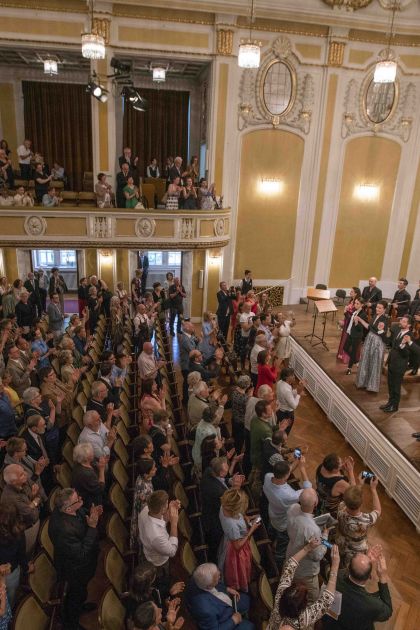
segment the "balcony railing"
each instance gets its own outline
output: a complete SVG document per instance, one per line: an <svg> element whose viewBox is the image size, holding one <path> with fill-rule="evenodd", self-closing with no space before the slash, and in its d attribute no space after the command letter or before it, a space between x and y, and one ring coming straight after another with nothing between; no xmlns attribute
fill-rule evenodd
<svg viewBox="0 0 420 630"><path fill-rule="evenodd" d="M230 219L231 213L229 208L211 211L185 211L147 210L140 212L134 210L110 208L106 209L80 206L76 208L34 208L0 207L0 246L45 244L64 247L69 246L127 247L143 245L149 245L161 249L174 249L175 244L180 249L190 249L227 246L230 238L231 228Z"/></svg>

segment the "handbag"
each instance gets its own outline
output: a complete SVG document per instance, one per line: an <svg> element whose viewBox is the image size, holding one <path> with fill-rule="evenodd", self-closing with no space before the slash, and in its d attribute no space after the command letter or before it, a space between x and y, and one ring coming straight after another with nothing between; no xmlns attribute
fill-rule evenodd
<svg viewBox="0 0 420 630"><path fill-rule="evenodd" d="M134 209L143 210L144 210L144 206L143 206L142 202L139 201L134 208Z"/></svg>

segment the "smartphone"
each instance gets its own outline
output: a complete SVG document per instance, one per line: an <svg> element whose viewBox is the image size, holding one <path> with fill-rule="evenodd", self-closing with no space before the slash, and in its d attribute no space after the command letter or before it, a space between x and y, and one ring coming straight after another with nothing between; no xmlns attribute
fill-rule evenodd
<svg viewBox="0 0 420 630"><path fill-rule="evenodd" d="M333 546L327 539L321 538L321 544L327 548L328 549L332 549Z"/></svg>
<svg viewBox="0 0 420 630"><path fill-rule="evenodd" d="M254 519L253 524L257 524L261 523L262 519L262 517L260 516L258 516Z"/></svg>
<svg viewBox="0 0 420 630"><path fill-rule="evenodd" d="M297 459L301 459L302 453L301 449L299 448L295 448L294 451L294 458Z"/></svg>
<svg viewBox="0 0 420 630"><path fill-rule="evenodd" d="M367 471L363 471L362 474L362 478L365 482L366 483L370 483L371 480L375 478L375 475L371 472Z"/></svg>

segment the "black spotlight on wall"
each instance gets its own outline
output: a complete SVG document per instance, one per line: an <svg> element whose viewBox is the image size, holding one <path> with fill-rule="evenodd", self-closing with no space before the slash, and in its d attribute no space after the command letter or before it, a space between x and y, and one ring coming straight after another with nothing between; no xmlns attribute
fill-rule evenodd
<svg viewBox="0 0 420 630"><path fill-rule="evenodd" d="M143 98L135 88L131 86L127 86L122 89L122 94L127 102L137 111L141 111L142 112L146 111L147 107L147 100Z"/></svg>
<svg viewBox="0 0 420 630"><path fill-rule="evenodd" d="M93 96L98 100L103 103L107 102L109 96L109 92L97 81L97 77L93 75L90 79L85 91L89 93Z"/></svg>

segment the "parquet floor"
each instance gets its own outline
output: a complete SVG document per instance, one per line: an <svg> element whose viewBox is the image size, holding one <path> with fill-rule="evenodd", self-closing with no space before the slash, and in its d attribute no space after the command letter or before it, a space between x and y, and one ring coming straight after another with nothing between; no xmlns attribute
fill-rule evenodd
<svg viewBox="0 0 420 630"><path fill-rule="evenodd" d="M392 499L388 497L383 489L379 485L379 493L382 505L382 516L370 535L371 544L380 543L383 547L388 565L394 612L392 617L388 622L375 625L380 630L420 630L420 538L413 525ZM328 452L337 452L343 456L351 455L355 460L357 473L363 468L362 462L350 445L346 443L340 433L326 417L324 413L308 394L302 398L299 408L298 419L295 423L290 439L292 445L308 444L309 448L307 459L307 466L310 478L314 479L316 467ZM107 583L100 560L96 577L90 584L90 601L98 601ZM90 613L80 619L86 630L98 630L97 613ZM369 488L365 487L366 509L370 509ZM176 337L173 341L174 347L174 360L178 360L177 343ZM195 626L187 622L184 630L195 630ZM372 590L376 590L376 583L372 581Z"/></svg>

